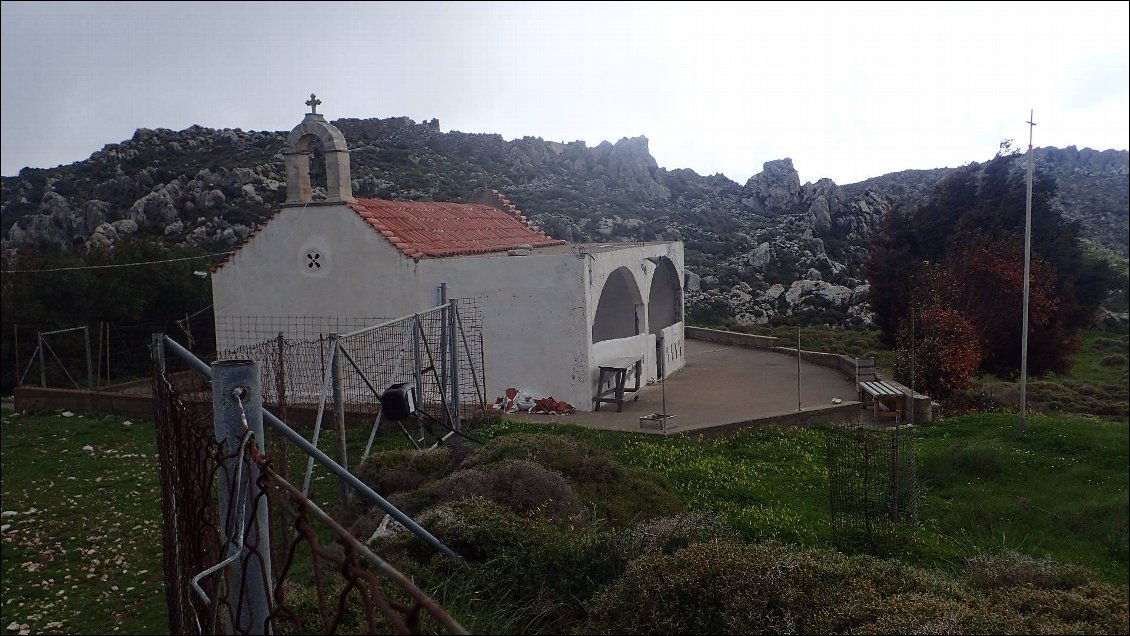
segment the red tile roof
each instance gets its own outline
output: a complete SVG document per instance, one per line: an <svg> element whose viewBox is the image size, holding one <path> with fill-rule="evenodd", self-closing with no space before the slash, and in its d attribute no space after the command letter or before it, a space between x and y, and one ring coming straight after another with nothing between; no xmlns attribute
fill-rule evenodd
<svg viewBox="0 0 1130 636"><path fill-rule="evenodd" d="M371 226L379 232L405 255L414 259L442 257L506 251L524 246L541 247L564 244L565 241L553 239L536 229L519 213L511 214L490 205L421 201L391 201L375 199L359 199L348 205Z"/></svg>

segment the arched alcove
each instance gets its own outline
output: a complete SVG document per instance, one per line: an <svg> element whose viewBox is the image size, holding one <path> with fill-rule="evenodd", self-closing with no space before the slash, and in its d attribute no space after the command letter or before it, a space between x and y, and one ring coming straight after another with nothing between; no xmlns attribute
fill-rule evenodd
<svg viewBox="0 0 1130 636"><path fill-rule="evenodd" d="M648 297L648 307L649 333L656 334L665 328L682 320L682 292L679 275L672 261L666 257L660 257L656 265L656 270L653 276Z"/></svg>
<svg viewBox="0 0 1130 636"><path fill-rule="evenodd" d="M640 324L643 305L641 293L631 272L625 267L619 267L610 274L602 288L592 329L592 339L594 343L609 340L634 336L640 334Z"/></svg>

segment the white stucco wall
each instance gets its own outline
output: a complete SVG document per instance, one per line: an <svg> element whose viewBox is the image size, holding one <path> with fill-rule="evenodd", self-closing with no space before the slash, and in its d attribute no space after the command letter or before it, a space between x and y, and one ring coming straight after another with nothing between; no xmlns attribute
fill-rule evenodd
<svg viewBox="0 0 1130 636"><path fill-rule="evenodd" d="M670 258L681 283L683 270L683 243L656 243L639 246L590 245L590 256L579 257L567 247L537 249L525 257L500 253L415 261L404 256L353 211L342 204L285 208L245 244L213 277L218 349L273 338L282 327L263 319L261 333L244 333L240 343L221 324L235 317L318 317L391 319L434 307L436 286L446 282L449 298L479 297L482 303L487 399L492 401L510 387L566 401L581 410L591 410L600 363L633 354L644 356L644 382L656 379L656 334L649 333L647 306L655 265L645 260L649 256ZM592 328L603 287L611 272L622 266L629 270L643 300L639 335L592 344ZM663 328L667 375L683 366L683 322ZM309 269L307 251L317 250L321 267Z"/></svg>
<svg viewBox="0 0 1130 636"><path fill-rule="evenodd" d="M550 396L567 402L579 409L592 408L587 375L589 363L587 311L585 306L583 263L570 253L559 250L536 250L529 256L508 256L504 253L422 260L419 265L420 293L429 300L440 282L446 282L449 298L478 297L482 299L487 396L490 400L503 395L506 388L513 387L539 397Z"/></svg>
<svg viewBox="0 0 1130 636"><path fill-rule="evenodd" d="M348 207L339 204L284 208L271 221L251 238L223 267L213 274L213 295L217 325L217 349L273 337L281 330L289 335L285 320L238 321L244 324L243 342L233 342L234 334L223 327L237 317L275 318L312 317L333 317L345 319L393 318L402 315L403 309L415 303L415 288L402 282L415 276L416 263L403 257L392 245ZM309 269L306 253L311 250L318 251L320 267ZM252 333L253 324L259 324L261 333ZM335 330L327 324L327 332Z"/></svg>

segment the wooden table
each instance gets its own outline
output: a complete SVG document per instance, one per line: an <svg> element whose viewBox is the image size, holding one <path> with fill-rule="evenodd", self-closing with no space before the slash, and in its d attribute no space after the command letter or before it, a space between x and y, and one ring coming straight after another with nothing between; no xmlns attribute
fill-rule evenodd
<svg viewBox="0 0 1130 636"><path fill-rule="evenodd" d="M600 372L597 389L598 393L594 400L595 404L594 410L599 412L601 403L607 402L617 404L617 412L621 412L626 396L631 396L633 400L638 400L641 383L642 367L642 358L620 358L608 362L599 366ZM629 369L633 370L635 378L633 388L626 389L626 379ZM607 382L611 382L611 386L606 391L604 387Z"/></svg>
<svg viewBox="0 0 1130 636"><path fill-rule="evenodd" d="M906 407L906 396L901 390L885 381L859 382L860 393L868 395L871 399L876 419L886 416L895 416L896 422L900 422ZM893 408L887 407L885 401L893 401Z"/></svg>

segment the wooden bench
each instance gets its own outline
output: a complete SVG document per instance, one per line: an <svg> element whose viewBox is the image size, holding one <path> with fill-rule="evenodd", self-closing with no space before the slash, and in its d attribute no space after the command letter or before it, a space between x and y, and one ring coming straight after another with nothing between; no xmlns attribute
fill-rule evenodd
<svg viewBox="0 0 1130 636"><path fill-rule="evenodd" d="M594 400L595 404L594 410L599 412L601 404L606 402L617 404L617 412L621 412L623 404L627 396L631 396L633 400L638 400L641 383L642 367L642 358L619 358L599 366L598 393ZM635 378L633 388L626 389L626 381L629 370L631 370ZM606 383L612 383L608 389L604 388Z"/></svg>
<svg viewBox="0 0 1130 636"><path fill-rule="evenodd" d="M906 395L899 389L884 381L865 381L858 383L861 395L866 394L871 400L876 418L887 417L894 417L896 422L900 422L906 407ZM892 406L887 406L886 401L892 401Z"/></svg>

